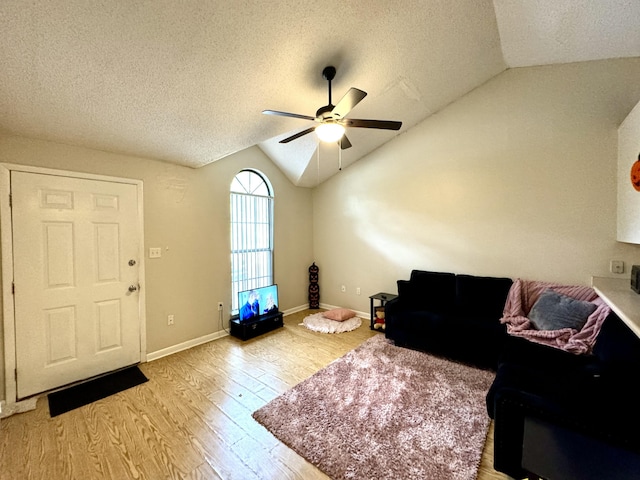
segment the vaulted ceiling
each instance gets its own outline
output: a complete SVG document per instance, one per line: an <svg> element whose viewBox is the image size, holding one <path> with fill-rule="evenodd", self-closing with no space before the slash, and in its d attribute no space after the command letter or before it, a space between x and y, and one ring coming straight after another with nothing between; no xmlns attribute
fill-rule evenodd
<svg viewBox="0 0 640 480"><path fill-rule="evenodd" d="M640 2L636 0L352 0L296 1L218 0L183 2L174 1L2 0L0 10L0 132L156 159L192 167L202 166L257 144L296 186L315 186L338 171L338 146L323 143L317 160L318 139L312 133L285 145L278 141L314 124L306 120L262 115L264 108L313 116L318 108L327 104L327 83L322 77L322 69L329 64L338 68L332 86L334 104L352 86L369 94L348 116L403 121L401 131L348 129L348 135L353 147L342 152L342 165L346 167L507 68L608 58L640 56Z"/></svg>

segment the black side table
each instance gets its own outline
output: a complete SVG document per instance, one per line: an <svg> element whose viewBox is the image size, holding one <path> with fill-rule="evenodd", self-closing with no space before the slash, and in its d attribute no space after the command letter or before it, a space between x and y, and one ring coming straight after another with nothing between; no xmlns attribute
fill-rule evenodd
<svg viewBox="0 0 640 480"><path fill-rule="evenodd" d="M384 307L385 303L390 300L394 299L398 296L390 293L381 292L374 295L370 296L370 312L371 316L370 323L370 329L375 330L374 326L375 318L375 313L374 302L376 299L379 303L378 307L379 306Z"/></svg>

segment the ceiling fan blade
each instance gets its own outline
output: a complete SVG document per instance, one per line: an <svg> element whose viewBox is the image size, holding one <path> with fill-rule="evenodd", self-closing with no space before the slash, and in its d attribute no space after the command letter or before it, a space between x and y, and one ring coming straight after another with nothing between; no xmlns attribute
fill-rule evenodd
<svg viewBox="0 0 640 480"><path fill-rule="evenodd" d="M346 135L343 135L343 136L339 142L341 149L344 150L352 147L352 145Z"/></svg>
<svg viewBox="0 0 640 480"><path fill-rule="evenodd" d="M364 128L385 129L394 130L398 130L402 127L402 122L397 121L379 120L355 119L344 119L341 123L345 126L349 127Z"/></svg>
<svg viewBox="0 0 640 480"><path fill-rule="evenodd" d="M351 88L342 98L332 110L332 114L340 118L344 118L367 94L367 93L363 91L356 88Z"/></svg>
<svg viewBox="0 0 640 480"><path fill-rule="evenodd" d="M309 128L304 130L284 139L279 142L280 143L288 143L294 140L314 131L316 127L311 127Z"/></svg>
<svg viewBox="0 0 640 480"><path fill-rule="evenodd" d="M281 116L296 118L314 121L316 120L316 118L310 116L292 113L279 111L269 110L266 110L262 111L263 114Z"/></svg>

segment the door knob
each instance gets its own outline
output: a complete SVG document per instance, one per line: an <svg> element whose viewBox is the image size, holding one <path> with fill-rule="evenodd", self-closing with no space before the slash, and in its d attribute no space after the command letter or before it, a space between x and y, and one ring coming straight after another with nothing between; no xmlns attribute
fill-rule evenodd
<svg viewBox="0 0 640 480"><path fill-rule="evenodd" d="M136 261L132 259L130 261L129 259L128 265L130 266L134 266L136 263Z"/></svg>
<svg viewBox="0 0 640 480"><path fill-rule="evenodd" d="M128 289L130 293L131 291L132 293L137 291L138 289L139 288L135 285L130 285Z"/></svg>

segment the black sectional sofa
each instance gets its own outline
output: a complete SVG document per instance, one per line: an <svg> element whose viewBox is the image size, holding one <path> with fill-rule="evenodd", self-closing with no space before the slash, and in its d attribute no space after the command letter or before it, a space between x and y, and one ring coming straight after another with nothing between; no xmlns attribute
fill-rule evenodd
<svg viewBox="0 0 640 480"><path fill-rule="evenodd" d="M640 378L640 340L613 312L605 319L591 354L578 355L509 335L500 320L512 281L507 278L481 277L414 270L409 281L398 280L398 297L386 303L386 336L397 345L422 350L479 367L496 370L496 378L486 396L488 414L494 421L494 468L515 478L537 475L547 479L640 479L640 402L635 395L636 383Z"/></svg>
<svg viewBox="0 0 640 480"><path fill-rule="evenodd" d="M398 297L385 304L386 337L393 340L396 345L427 351L480 367L496 369L502 348L507 336L506 327L498 322L502 315L507 295L513 282L508 278L484 277L412 270L410 280L398 280Z"/></svg>

